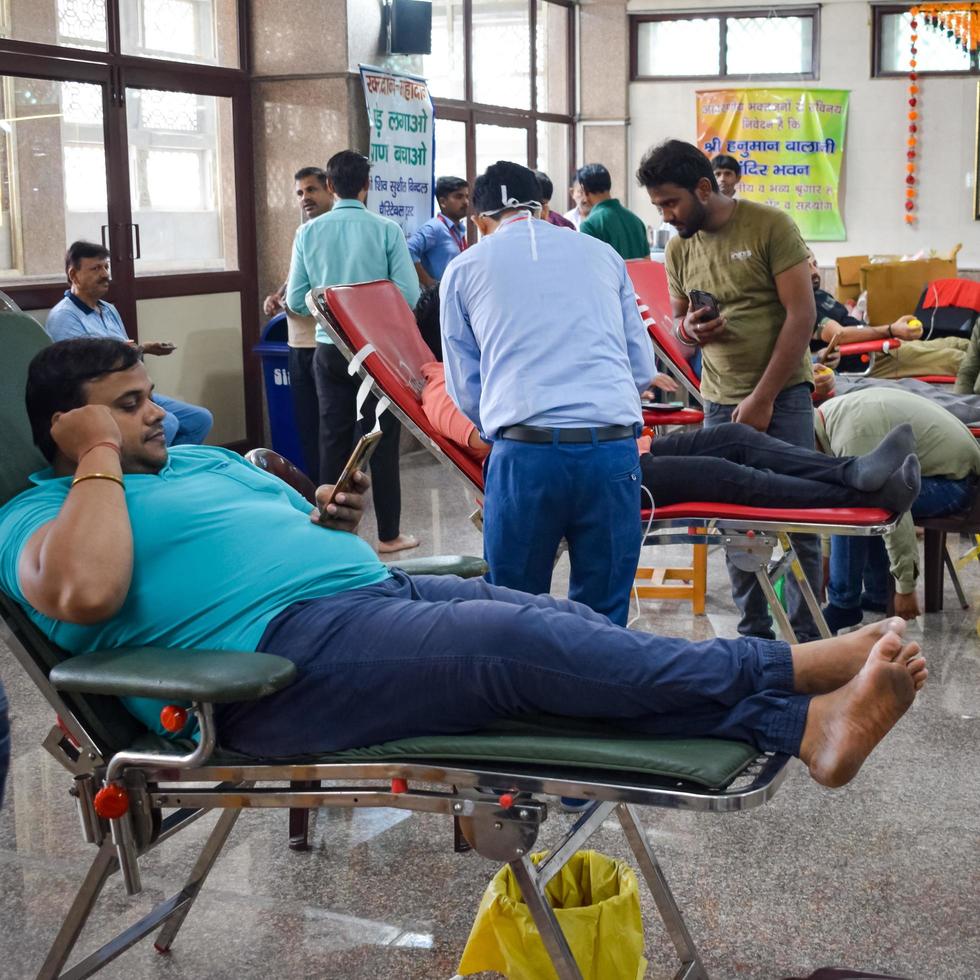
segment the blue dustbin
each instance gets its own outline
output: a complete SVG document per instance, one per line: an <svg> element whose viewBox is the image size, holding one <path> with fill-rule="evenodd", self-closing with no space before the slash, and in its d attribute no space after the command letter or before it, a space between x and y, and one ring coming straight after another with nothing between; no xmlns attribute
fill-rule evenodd
<svg viewBox="0 0 980 980"><path fill-rule="evenodd" d="M280 313L268 321L261 333L261 342L253 347L253 352L261 356L271 434L272 448L306 472L306 467L297 430L289 376L286 313Z"/></svg>

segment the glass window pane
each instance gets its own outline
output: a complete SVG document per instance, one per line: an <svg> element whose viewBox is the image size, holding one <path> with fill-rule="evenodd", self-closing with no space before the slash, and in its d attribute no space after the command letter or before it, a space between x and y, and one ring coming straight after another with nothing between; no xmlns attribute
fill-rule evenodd
<svg viewBox="0 0 980 980"><path fill-rule="evenodd" d="M25 41L100 50L107 50L106 0L9 0L0 4L0 36Z"/></svg>
<svg viewBox="0 0 980 980"><path fill-rule="evenodd" d="M121 49L123 53L169 60L235 67L239 66L237 0L120 0Z"/></svg>
<svg viewBox="0 0 980 980"><path fill-rule="evenodd" d="M716 76L720 74L720 22L718 18L696 18L692 19L641 22L638 26L637 39L637 67L639 76Z"/></svg>
<svg viewBox="0 0 980 980"><path fill-rule="evenodd" d="M431 54L420 56L420 67L413 69L428 80L430 92L434 97L464 99L464 59L463 0L434 0L432 7L432 35Z"/></svg>
<svg viewBox="0 0 980 980"><path fill-rule="evenodd" d="M454 176L466 179L466 124L460 121L441 119L436 115L435 122L435 162L434 171L437 178L443 176Z"/></svg>
<svg viewBox="0 0 980 980"><path fill-rule="evenodd" d="M969 71L971 67L970 55L957 46L954 38L948 38L943 31L925 26L920 16L919 22L916 59L918 72ZM900 14L882 14L880 22L880 70L887 72L909 72L911 39L910 12Z"/></svg>
<svg viewBox="0 0 980 980"><path fill-rule="evenodd" d="M77 239L100 241L101 227L107 222L106 207L107 188L102 115L102 87L98 85L0 76L0 284L64 280L64 252L69 243Z"/></svg>
<svg viewBox="0 0 980 980"><path fill-rule="evenodd" d="M475 102L526 109L530 109L530 24L528 0L472 0L473 97Z"/></svg>
<svg viewBox="0 0 980 980"><path fill-rule="evenodd" d="M727 74L760 74L760 64L764 66L764 75L785 74L806 74L812 72L813 34L813 17L776 17L730 17L727 21Z"/></svg>
<svg viewBox="0 0 980 980"><path fill-rule="evenodd" d="M570 177L569 143L570 129L568 125L559 123L537 122L537 154L538 164L537 169L543 171L555 185L550 205L561 214L567 210L568 193Z"/></svg>
<svg viewBox="0 0 980 980"><path fill-rule="evenodd" d="M140 89L126 89L132 219L139 227L141 257L135 261L136 275L237 269L237 240L231 99L190 93Z"/></svg>
<svg viewBox="0 0 980 980"><path fill-rule="evenodd" d="M568 29L571 12L569 8L537 0L536 15L536 83L537 109L542 112L569 113L568 96L569 67L568 50Z"/></svg>
<svg viewBox="0 0 980 980"><path fill-rule="evenodd" d="M476 124L476 168L477 176L485 171L492 164L501 160L514 162L527 166L528 162L527 151L527 129L511 127L483 124Z"/></svg>

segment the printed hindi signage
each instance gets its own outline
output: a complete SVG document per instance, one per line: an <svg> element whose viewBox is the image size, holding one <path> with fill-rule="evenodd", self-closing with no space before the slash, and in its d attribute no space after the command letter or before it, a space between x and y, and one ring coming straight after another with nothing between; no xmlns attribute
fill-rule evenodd
<svg viewBox="0 0 980 980"><path fill-rule="evenodd" d="M846 239L838 202L838 192L846 126L848 91L817 89L732 89L697 92L697 129L699 146L711 159L720 153L734 157L741 165L742 175L737 196L782 208L793 215L806 241L833 241Z"/></svg>
<svg viewBox="0 0 980 980"><path fill-rule="evenodd" d="M419 77L360 65L370 130L370 160L372 165L367 208L395 220L407 236L432 216L432 185L434 142L433 109L426 81Z"/></svg>

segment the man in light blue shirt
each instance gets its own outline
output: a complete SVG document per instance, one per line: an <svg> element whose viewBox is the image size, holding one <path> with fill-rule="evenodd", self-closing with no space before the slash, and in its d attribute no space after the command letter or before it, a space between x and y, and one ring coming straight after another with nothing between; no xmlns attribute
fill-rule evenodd
<svg viewBox="0 0 980 980"><path fill-rule="evenodd" d="M82 338L105 337L130 342L119 313L113 305L104 300L110 284L109 251L99 244L77 241L71 244L66 254L66 272L70 286L59 303L52 308L44 325L46 331L53 341ZM195 445L203 443L214 421L208 409L155 393L153 399L166 413L163 422L167 445ZM159 342L141 343L142 352L165 357L175 350L174 344Z"/></svg>
<svg viewBox="0 0 980 980"><path fill-rule="evenodd" d="M336 199L331 211L304 224L296 232L286 292L286 307L301 315L309 315L305 296L314 287L344 285L389 278L399 289L411 309L420 297L419 282L403 235L397 223L366 210L370 165L365 156L347 149L334 155L327 163L328 188ZM347 362L318 323L314 370L320 414L319 437L320 483L333 483L338 479L354 446L357 422L356 398L360 380L347 374ZM401 423L387 412L381 416L382 436L370 464L381 554L419 546L417 538L400 534L400 480L398 456ZM363 431L374 426L376 401L372 396L363 405Z"/></svg>
<svg viewBox="0 0 980 980"><path fill-rule="evenodd" d="M478 179L474 189L475 220L484 239L452 262L441 285L441 323L448 394L493 445L486 473L484 547L493 583L534 593L549 592L555 552L563 536L568 540L571 565L570 596L624 625L641 543L639 462L636 441L641 421L640 394L656 376L653 352L623 260L607 244L531 219L539 187L532 171L513 163L499 162Z"/></svg>
<svg viewBox="0 0 980 980"><path fill-rule="evenodd" d="M415 231L408 239L408 248L418 274L421 287L427 288L436 284L443 276L448 263L467 248L466 233L463 221L469 211L469 187L466 181L457 177L440 177L436 183L435 192L439 213Z"/></svg>

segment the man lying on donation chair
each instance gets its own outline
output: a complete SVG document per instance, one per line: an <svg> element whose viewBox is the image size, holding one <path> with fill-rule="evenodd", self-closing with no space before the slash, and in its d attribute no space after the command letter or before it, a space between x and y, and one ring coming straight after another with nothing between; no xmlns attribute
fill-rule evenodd
<svg viewBox="0 0 980 980"><path fill-rule="evenodd" d="M920 491L919 469L911 426L903 424L884 434L878 445L861 456L832 456L783 442L742 423L725 423L710 429L687 429L652 439L646 435L638 440L642 483L657 506L667 506L692 500L774 508L843 507L880 507L898 513L906 512ZM437 359L421 366L425 382L421 395L423 411L436 432L482 458L491 450L470 420L465 417L446 392L440 333L438 291L425 290L414 311L421 335Z"/></svg>
<svg viewBox="0 0 980 980"><path fill-rule="evenodd" d="M258 702L217 706L217 728L224 747L263 757L333 751L416 735L473 731L504 717L534 713L607 719L617 726L657 736L718 736L800 756L819 783L838 787L853 778L868 755L907 709L928 675L918 644L904 641L896 619L843 637L797 645L745 637L696 643L621 629L580 604L491 587L482 580L407 575L389 570L355 534L366 481L318 511L282 482L220 447L180 447L168 453L161 429L162 409L151 401L152 384L135 350L112 339L56 343L37 354L28 371L27 408L35 440L53 466L32 476L33 485L0 509L0 587L15 598L50 639L75 654L130 644L268 651L292 659L300 674L293 685ZM132 708L149 723L156 720L143 701Z"/></svg>

